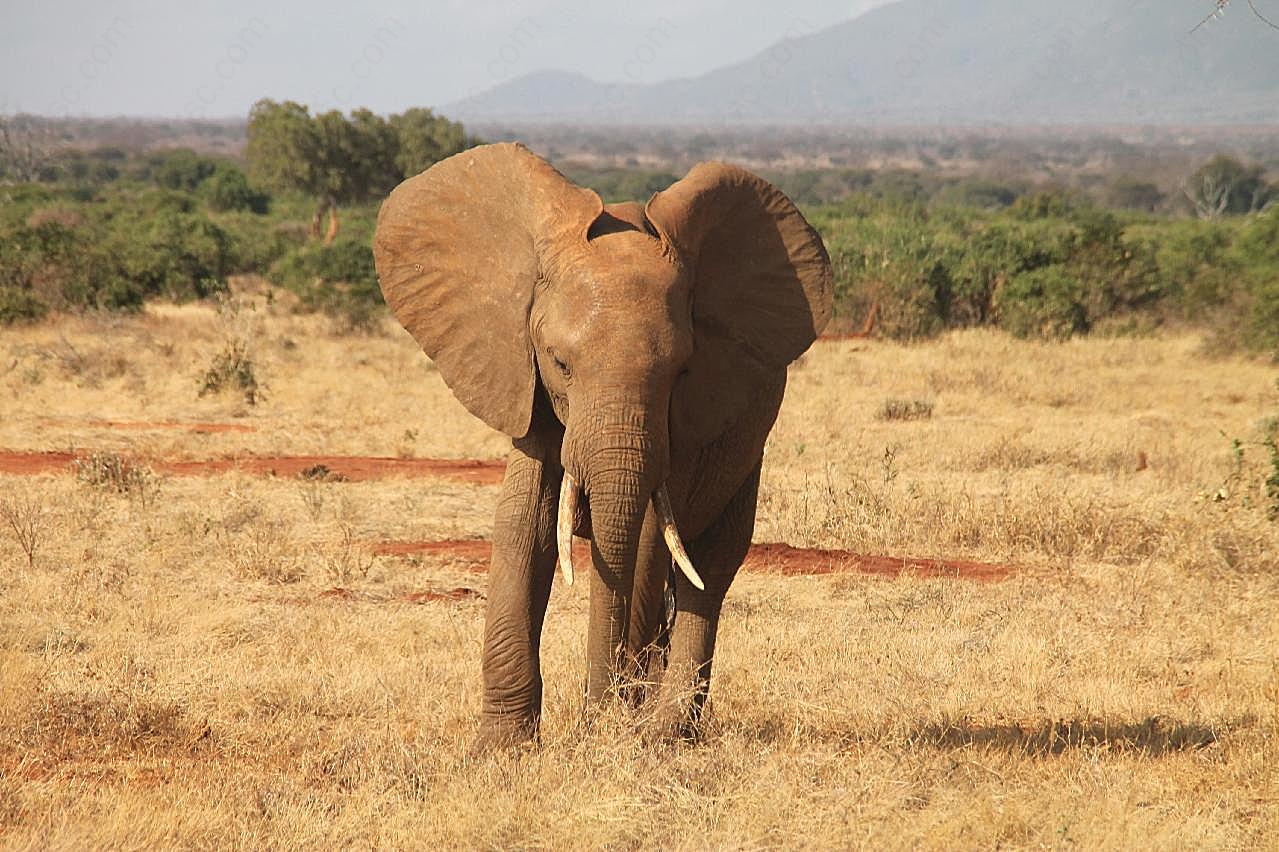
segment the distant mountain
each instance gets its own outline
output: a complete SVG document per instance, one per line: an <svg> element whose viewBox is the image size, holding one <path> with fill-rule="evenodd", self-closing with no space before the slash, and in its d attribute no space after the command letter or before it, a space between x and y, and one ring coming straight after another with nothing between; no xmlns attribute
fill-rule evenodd
<svg viewBox="0 0 1279 852"><path fill-rule="evenodd" d="M746 60L697 77L650 84L606 84L573 73L548 71L528 75L443 108L444 114L466 121L522 121L611 124L846 124L867 125L970 124L1124 124L1273 123L1279 121L1279 32L1262 22L1241 2L1232 5L1227 15L1190 32L1214 4L1197 0L902 0L811 35L785 40ZM1279 0L1265 0L1273 5L1279 19Z"/></svg>

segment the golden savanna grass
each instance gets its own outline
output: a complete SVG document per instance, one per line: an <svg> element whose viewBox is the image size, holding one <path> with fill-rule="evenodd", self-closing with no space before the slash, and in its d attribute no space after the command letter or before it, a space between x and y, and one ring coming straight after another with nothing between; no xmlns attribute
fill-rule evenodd
<svg viewBox="0 0 1279 852"><path fill-rule="evenodd" d="M729 595L716 665L710 733L700 747L645 747L620 710L586 725L581 718L587 592L555 585L543 651L547 690L542 746L513 757L473 757L483 601L407 603L406 593L484 588L485 577L446 557L371 556L370 541L487 537L496 488L437 479L313 482L232 473L206 478L155 477L146 488L117 488L70 474L0 478L0 844L9 848L178 847L1034 847L1279 848L1279 524L1266 516L1264 453L1247 442L1237 463L1229 439L1254 440L1263 418L1279 413L1273 364L1205 355L1193 336L1036 344L968 331L914 346L861 342L820 342L793 370L786 405L768 448L756 539L884 554L968 558L1017 566L1004 583L849 575L796 578L743 574ZM205 306L156 306L134 319L64 319L0 336L0 449L104 451L139 459L196 459L248 453L498 458L508 445L462 410L406 335L388 325L374 336L333 336L327 322L258 299L219 313ZM251 407L235 389L199 396L203 373L232 339L245 340L264 398ZM212 433L112 428L105 421L238 423L254 431ZM892 400L922 402L911 419L884 415Z"/></svg>

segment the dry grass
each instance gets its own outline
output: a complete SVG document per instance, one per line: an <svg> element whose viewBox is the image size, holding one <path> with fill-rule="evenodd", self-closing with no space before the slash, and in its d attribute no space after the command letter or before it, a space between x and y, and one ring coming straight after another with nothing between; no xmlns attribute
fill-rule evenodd
<svg viewBox="0 0 1279 852"><path fill-rule="evenodd" d="M1269 364L1205 358L1192 338L1027 343L967 332L915 347L860 343L821 344L796 368L765 470L758 539L896 554L1014 561L1023 571L999 585L916 579L741 577L729 598L716 671L712 731L702 747L645 748L620 710L586 726L581 719L586 592L555 587L545 640L546 714L542 748L511 758L471 758L483 601L408 603L410 594L485 584L447 558L368 556L366 541L485 537L496 489L434 480L304 481L228 474L206 479L160 478L156 498L143 501L66 476L0 477L0 498L40 525L33 559L10 527L0 527L0 844L11 848L436 846L499 847L1148 847L1277 848L1279 834L1279 525L1267 518L1255 459L1235 479L1228 435L1246 438L1279 407ZM403 333L334 338L323 321L261 307L254 366L272 392L252 408L237 394L199 396L199 379L224 337L210 309L159 307L134 320L69 320L0 336L0 448L101 450L159 458L200 458L240 452L497 457L506 445L461 410ZM255 426L245 433L120 430L100 421L221 421ZM879 420L884 399L931 400L930 419ZM66 368L64 341L81 360Z"/></svg>

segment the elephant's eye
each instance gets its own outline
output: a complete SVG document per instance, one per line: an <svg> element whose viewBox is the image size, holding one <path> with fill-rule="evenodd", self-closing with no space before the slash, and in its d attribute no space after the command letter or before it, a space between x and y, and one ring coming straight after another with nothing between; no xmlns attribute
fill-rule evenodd
<svg viewBox="0 0 1279 852"><path fill-rule="evenodd" d="M555 367L565 380L571 379L571 371L568 365L552 350L547 350Z"/></svg>

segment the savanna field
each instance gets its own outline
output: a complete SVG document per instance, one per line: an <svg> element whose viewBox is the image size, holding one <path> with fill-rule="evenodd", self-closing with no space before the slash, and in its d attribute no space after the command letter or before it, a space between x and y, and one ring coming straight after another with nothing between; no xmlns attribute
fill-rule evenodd
<svg viewBox="0 0 1279 852"><path fill-rule="evenodd" d="M465 413L408 336L386 319L353 334L322 315L297 313L289 294L239 280L223 305L149 303L141 314L53 318L0 333L0 846L13 849L439 847L1279 848L1279 529L1266 479L1279 474L1264 437L1279 408L1274 362L1213 348L1193 333L1026 342L992 329L953 331L914 345L862 339L820 341L792 370L786 401L766 453L756 542L915 559L892 571L859 571L883 562L842 558L829 574L788 576L756 560L732 586L721 627L708 736L700 746L644 746L623 709L586 723L582 714L588 584L554 587L543 646L546 702L540 747L513 755L474 756L485 582L481 541L490 536L500 460L510 443ZM924 570L942 559L981 564L990 570ZM486 460L486 465L429 465L422 460Z"/></svg>

